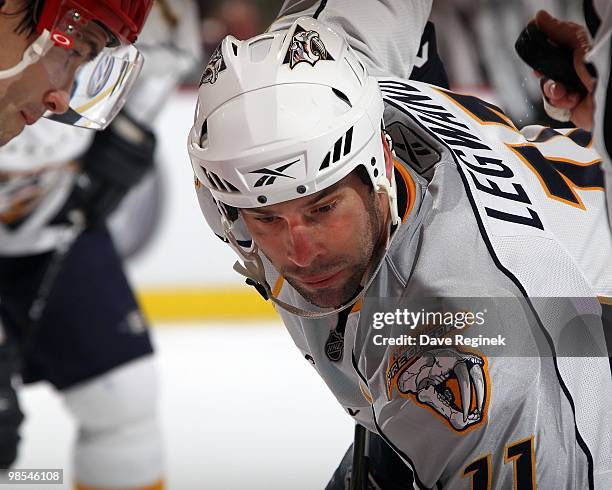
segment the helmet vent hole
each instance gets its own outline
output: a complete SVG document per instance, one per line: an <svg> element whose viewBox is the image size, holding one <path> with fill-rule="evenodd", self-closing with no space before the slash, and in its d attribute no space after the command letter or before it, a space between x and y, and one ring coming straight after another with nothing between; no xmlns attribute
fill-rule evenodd
<svg viewBox="0 0 612 490"><path fill-rule="evenodd" d="M359 84L362 86L364 85L363 81L363 77L360 77L357 71L359 69L355 66L352 66L355 64L356 66L357 62L353 60L349 60L349 58L345 58L345 60L348 65L355 76Z"/></svg>
<svg viewBox="0 0 612 490"><path fill-rule="evenodd" d="M321 165L319 170L324 170L324 169L329 167L331 155L331 152L328 152L325 157Z"/></svg>
<svg viewBox="0 0 612 490"><path fill-rule="evenodd" d="M229 192L239 192L239 189L238 189L233 185L229 182L225 180L223 180L223 182Z"/></svg>
<svg viewBox="0 0 612 490"><path fill-rule="evenodd" d="M212 188L219 191L234 192L240 192L237 188L229 182L221 178L213 172L204 169L205 176L206 176L209 183Z"/></svg>
<svg viewBox="0 0 612 490"><path fill-rule="evenodd" d="M364 66L360 59L358 57L358 63L361 70L362 75L365 79L366 73L366 71Z"/></svg>
<svg viewBox="0 0 612 490"><path fill-rule="evenodd" d="M207 141L208 137L208 135L207 120L204 120L203 125L202 123L200 142L200 147L204 147Z"/></svg>
<svg viewBox="0 0 612 490"><path fill-rule="evenodd" d="M238 47L235 43L231 43L233 52L235 57L236 56L238 55Z"/></svg>
<svg viewBox="0 0 612 490"><path fill-rule="evenodd" d="M270 51L274 37L268 36L256 40L249 44L249 49L251 62L256 63L264 61L267 57Z"/></svg>
<svg viewBox="0 0 612 490"><path fill-rule="evenodd" d="M207 181L211 188L216 189L217 189L216 183L212 178L211 174L203 167L202 168L204 172L204 176L205 176Z"/></svg>
<svg viewBox="0 0 612 490"><path fill-rule="evenodd" d="M341 91L335 88L332 88L333 93L344 102L350 107L348 108L352 108L352 103L351 105L350 101L346 95Z"/></svg>
<svg viewBox="0 0 612 490"><path fill-rule="evenodd" d="M345 144L344 149L343 156L345 156L349 153L351 149L352 141L353 127L351 127L347 132L345 136Z"/></svg>
<svg viewBox="0 0 612 490"><path fill-rule="evenodd" d="M336 142L334 146L333 161L333 163L335 163L340 159L342 147L342 139L344 138L340 137Z"/></svg>
<svg viewBox="0 0 612 490"><path fill-rule="evenodd" d="M352 143L353 127L351 127L345 134L344 136L338 139L334 145L333 152L333 158L331 151L327 153L319 169L319 170L323 170L329 167L331 158L331 163L335 163L340 160L341 156L345 156L349 154L351 150Z"/></svg>
<svg viewBox="0 0 612 490"><path fill-rule="evenodd" d="M207 177L208 177L212 187L216 189L216 190L220 190L221 188L220 180L217 175L212 172L208 171L207 173Z"/></svg>

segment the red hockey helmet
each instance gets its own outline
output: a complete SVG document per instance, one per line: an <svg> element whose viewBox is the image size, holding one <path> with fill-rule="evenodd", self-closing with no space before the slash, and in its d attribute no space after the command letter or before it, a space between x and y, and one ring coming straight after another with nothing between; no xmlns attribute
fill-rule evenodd
<svg viewBox="0 0 612 490"><path fill-rule="evenodd" d="M42 10L36 25L38 37L25 51L21 61L10 69L0 70L0 79L15 78L15 83L20 84L20 77L31 64L39 63L43 68L50 87L65 94L64 99L69 99L69 109L61 115L58 111L45 113L45 117L74 125L97 129L105 128L121 108L142 66L143 59L137 48L133 44L143 27L154 0L43 0Z"/></svg>
<svg viewBox="0 0 612 490"><path fill-rule="evenodd" d="M58 20L70 16L72 12L80 12L81 18L91 20L100 23L117 38L125 44L130 44L134 42L141 31L148 14L155 0L45 0L43 8L37 26L37 30L40 35L45 29L51 31Z"/></svg>

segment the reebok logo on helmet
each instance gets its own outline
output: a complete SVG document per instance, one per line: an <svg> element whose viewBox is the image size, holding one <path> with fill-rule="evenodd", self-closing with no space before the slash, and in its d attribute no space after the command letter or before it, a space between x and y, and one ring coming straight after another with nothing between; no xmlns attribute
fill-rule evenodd
<svg viewBox="0 0 612 490"><path fill-rule="evenodd" d="M248 173L255 174L263 174L264 176L259 179L254 185L254 187L260 187L264 185L272 185L275 181L277 177L283 177L291 179L295 179L295 177L290 175L284 174L283 172L290 167L296 163L297 163L301 160L299 159L287 163L280 166L275 169L270 169L266 168L255 170Z"/></svg>

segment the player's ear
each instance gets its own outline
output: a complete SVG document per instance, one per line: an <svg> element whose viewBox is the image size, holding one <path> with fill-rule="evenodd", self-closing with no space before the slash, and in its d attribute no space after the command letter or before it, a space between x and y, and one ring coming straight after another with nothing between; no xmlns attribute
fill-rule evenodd
<svg viewBox="0 0 612 490"><path fill-rule="evenodd" d="M383 129L381 133L385 162L386 175L390 182L391 180L393 169L393 156L392 151L388 137Z"/></svg>

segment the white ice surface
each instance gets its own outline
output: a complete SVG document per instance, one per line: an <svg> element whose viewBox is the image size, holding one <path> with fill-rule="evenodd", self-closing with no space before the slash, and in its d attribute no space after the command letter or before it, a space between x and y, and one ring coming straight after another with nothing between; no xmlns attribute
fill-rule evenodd
<svg viewBox="0 0 612 490"><path fill-rule="evenodd" d="M162 383L161 406L167 464L167 490L236 490L240 489L291 490L323 489L352 439L353 422L336 401L310 365L300 354L281 324L239 326L227 324L213 326L169 325L153 329ZM22 429L23 442L16 468L64 468L64 485L18 485L18 489L71 489L70 446L76 434L75 425L63 405L61 397L44 383L22 389L20 402L27 417Z"/></svg>

